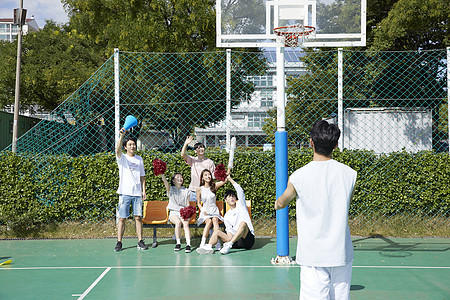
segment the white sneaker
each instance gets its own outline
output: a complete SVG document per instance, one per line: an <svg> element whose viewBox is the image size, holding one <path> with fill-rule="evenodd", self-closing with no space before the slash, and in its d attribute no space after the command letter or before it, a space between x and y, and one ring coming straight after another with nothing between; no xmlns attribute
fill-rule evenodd
<svg viewBox="0 0 450 300"><path fill-rule="evenodd" d="M232 247L232 243L230 242L226 242L225 244L224 242L222 249L220 250L221 254L223 254L224 255L229 253Z"/></svg>
<svg viewBox="0 0 450 300"><path fill-rule="evenodd" d="M196 249L196 252L200 254L213 254L214 252L214 250L210 244L206 244L202 247L200 247Z"/></svg>

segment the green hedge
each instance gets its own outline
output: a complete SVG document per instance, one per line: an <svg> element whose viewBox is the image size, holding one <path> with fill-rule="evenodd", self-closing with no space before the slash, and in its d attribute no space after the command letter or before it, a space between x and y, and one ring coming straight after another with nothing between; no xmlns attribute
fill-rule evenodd
<svg viewBox="0 0 450 300"><path fill-rule="evenodd" d="M0 223L11 227L36 226L43 223L69 221L96 221L114 218L117 200L118 170L113 153L105 153L89 156L72 157L64 156L18 156L4 151L0 156ZM425 151L415 154L400 152L387 155L377 155L369 151L340 151L336 150L333 157L358 171L357 185L351 211L353 215L380 213L387 215L394 215L400 213L413 213L417 215L450 215L450 186L449 157L448 153L437 154ZM257 151L253 148L237 150L235 156L235 165L232 176L243 187L247 199L252 201L252 218L274 218L273 204L275 197L275 179L274 152ZM163 159L167 164L166 176L170 178L174 172L181 172L185 179L185 187L190 180L190 167L184 163L179 153L167 154L156 152L139 153L143 157L146 171L147 193L148 200L167 200L161 178L153 176L152 163L154 158ZM289 151L289 174L308 163L312 156L311 149L299 150L294 149ZM226 165L228 161L228 153L209 149L208 156L217 164L222 162ZM222 198L225 189L232 187L228 182L226 186L218 191L218 199ZM290 216L295 216L295 200L291 205Z"/></svg>

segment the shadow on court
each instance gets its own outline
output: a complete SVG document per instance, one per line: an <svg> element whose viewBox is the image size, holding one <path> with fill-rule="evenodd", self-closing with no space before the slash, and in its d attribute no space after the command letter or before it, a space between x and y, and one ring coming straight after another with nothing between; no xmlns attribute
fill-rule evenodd
<svg viewBox="0 0 450 300"><path fill-rule="evenodd" d="M251 250L232 249L229 255L222 255L217 252L211 255L200 255L194 251L201 239L197 238L192 240L193 253L174 252L174 242L172 238L160 238L158 247L143 251L136 249L137 238L123 240L125 251L114 252L115 239L69 240L0 240L0 254L4 260L12 259L14 264L0 268L0 283L7 289L0 289L0 299L148 299L293 299L298 299L300 288L300 269L299 265L285 266L272 266L270 260L276 256L276 238L257 238ZM446 299L450 294L448 282L450 275L450 239L398 239L383 237L370 238L353 238L355 258L353 265L351 299L393 299ZM295 256L297 239L289 238L290 253Z"/></svg>

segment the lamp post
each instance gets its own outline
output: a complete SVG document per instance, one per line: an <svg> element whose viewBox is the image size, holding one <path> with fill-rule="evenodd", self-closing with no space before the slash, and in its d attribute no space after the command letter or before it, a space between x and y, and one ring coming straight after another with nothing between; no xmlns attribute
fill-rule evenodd
<svg viewBox="0 0 450 300"><path fill-rule="evenodd" d="M14 25L19 25L18 39L17 54L16 79L15 88L14 116L13 127L12 148L12 152L15 153L17 152L18 126L19 112L20 86L21 57L22 35L22 28L25 23L26 19L26 11L23 7L23 0L20 0L20 8L14 10Z"/></svg>

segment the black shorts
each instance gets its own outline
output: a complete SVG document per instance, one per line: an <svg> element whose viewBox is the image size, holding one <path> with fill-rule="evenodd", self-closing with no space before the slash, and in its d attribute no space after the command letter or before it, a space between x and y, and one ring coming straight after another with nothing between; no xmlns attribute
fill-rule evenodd
<svg viewBox="0 0 450 300"><path fill-rule="evenodd" d="M255 237L249 230L245 238L241 238L234 243L232 248L237 249L244 249L248 250L251 249L255 242Z"/></svg>

